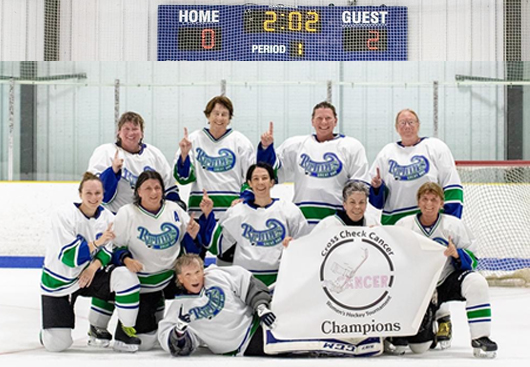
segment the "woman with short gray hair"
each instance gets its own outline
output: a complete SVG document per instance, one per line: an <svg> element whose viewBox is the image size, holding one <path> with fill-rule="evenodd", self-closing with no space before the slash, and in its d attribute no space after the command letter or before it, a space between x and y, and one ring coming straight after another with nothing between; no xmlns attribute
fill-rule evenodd
<svg viewBox="0 0 530 367"><path fill-rule="evenodd" d="M369 189L367 185L359 181L348 181L342 190L343 204L343 209L338 210L334 215L325 218L315 227L314 231L335 226L374 226L380 224L379 219L370 213L366 213L368 203Z"/></svg>

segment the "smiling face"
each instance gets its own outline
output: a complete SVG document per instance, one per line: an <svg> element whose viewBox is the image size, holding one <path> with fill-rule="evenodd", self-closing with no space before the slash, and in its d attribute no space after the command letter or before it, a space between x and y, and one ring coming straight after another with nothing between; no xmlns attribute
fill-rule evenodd
<svg viewBox="0 0 530 367"><path fill-rule="evenodd" d="M318 141L321 142L331 140L334 138L333 131L337 124L337 119L334 114L332 109L328 108L318 108L314 111L314 115L312 119L312 125L315 130L317 137Z"/></svg>
<svg viewBox="0 0 530 367"><path fill-rule="evenodd" d="M230 123L230 111L226 107L219 103L216 103L214 107L208 116L208 120L210 127L210 131L214 137L218 138L224 134L227 130L228 126Z"/></svg>
<svg viewBox="0 0 530 367"><path fill-rule="evenodd" d="M103 199L103 188L102 183L98 180L88 180L83 183L81 190L79 194L82 201L81 205L81 209L85 214L92 215L101 204Z"/></svg>
<svg viewBox="0 0 530 367"><path fill-rule="evenodd" d="M420 124L416 115L410 111L406 110L400 112L396 120L396 129L402 140L402 145L408 146L416 144L419 139L419 128Z"/></svg>
<svg viewBox="0 0 530 367"><path fill-rule="evenodd" d="M270 194L271 190L274 185L274 179L270 177L269 172L264 168L260 167L256 167L252 173L251 178L248 183L257 199L266 199L270 198Z"/></svg>
<svg viewBox="0 0 530 367"><path fill-rule="evenodd" d="M143 138L143 131L141 130L141 126L130 121L126 121L121 127L118 133L118 136L121 142L121 147L125 150L131 153L137 153L140 149L140 142Z"/></svg>
<svg viewBox="0 0 530 367"><path fill-rule="evenodd" d="M161 206L163 192L162 187L158 179L150 179L145 180L137 190L140 201L141 206L150 211L155 212L159 210Z"/></svg>
<svg viewBox="0 0 530 367"><path fill-rule="evenodd" d="M367 198L364 192L355 191L351 194L343 204L344 209L349 218L353 221L358 221L362 219L366 210L367 206Z"/></svg>
<svg viewBox="0 0 530 367"><path fill-rule="evenodd" d="M181 270L177 276L179 282L189 293L196 294L200 293L204 285L204 272L203 267L196 261L194 261L189 264L182 266Z"/></svg>
<svg viewBox="0 0 530 367"><path fill-rule="evenodd" d="M431 191L427 191L421 195L418 201L418 205L421 211L421 220L424 225L429 225L435 222L438 218L438 214L443 207L444 202L439 195Z"/></svg>

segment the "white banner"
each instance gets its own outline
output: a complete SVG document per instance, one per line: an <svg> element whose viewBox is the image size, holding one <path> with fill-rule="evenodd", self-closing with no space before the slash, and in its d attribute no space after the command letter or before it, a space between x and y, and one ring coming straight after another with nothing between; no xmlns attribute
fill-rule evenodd
<svg viewBox="0 0 530 367"><path fill-rule="evenodd" d="M288 248L284 250L271 308L277 317L277 327L273 330L274 337L280 340L292 339L412 335L416 334L434 290L446 259L443 253L444 247L407 229L394 226L371 227L336 227L320 231L291 242Z"/></svg>

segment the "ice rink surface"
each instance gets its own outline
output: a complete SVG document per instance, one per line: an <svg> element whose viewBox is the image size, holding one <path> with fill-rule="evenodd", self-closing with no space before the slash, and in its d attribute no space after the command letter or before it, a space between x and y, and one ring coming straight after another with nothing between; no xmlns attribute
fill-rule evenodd
<svg viewBox="0 0 530 367"><path fill-rule="evenodd" d="M453 326L453 343L451 348L445 351L433 350L421 355L415 355L410 352L403 356L384 355L372 358L289 358L267 357L260 358L215 356L203 349L191 357L174 358L160 349L132 354L117 353L110 349L94 349L86 346L88 324L87 320L89 299L80 298L76 305L76 327L73 332L74 344L68 351L61 353L52 353L45 351L38 341L41 319L39 284L41 269L0 269L0 367L46 366L61 367L105 366L138 367L191 366L195 367L252 366L282 367L307 366L373 366L390 367L394 366L463 367L478 366L527 367L530 363L530 288L490 288L493 317L492 339L499 344L498 358L490 360L473 358L463 303L451 303ZM114 316L110 329L114 330L116 320Z"/></svg>

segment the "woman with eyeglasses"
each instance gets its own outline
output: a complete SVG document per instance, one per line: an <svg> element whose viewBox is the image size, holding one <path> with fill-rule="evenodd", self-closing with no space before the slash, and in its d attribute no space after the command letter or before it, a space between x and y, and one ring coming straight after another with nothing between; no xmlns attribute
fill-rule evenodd
<svg viewBox="0 0 530 367"><path fill-rule="evenodd" d="M387 144L378 154L371 168L370 173L372 178L371 182L370 203L382 211L381 221L382 225L393 225L400 219L420 212L416 197L416 192L425 182L433 182L438 184L443 188L444 196L443 212L461 219L463 204L463 189L452 154L448 146L442 141L436 138L419 136L420 122L417 114L413 110L405 109L397 113L395 127L401 138L398 142ZM452 330L448 305L442 305L436 314L438 325L437 341L443 349L450 347ZM436 347L435 342L431 348Z"/></svg>
<svg viewBox="0 0 530 367"><path fill-rule="evenodd" d="M442 141L436 138L419 136L420 122L417 114L413 110L405 109L397 113L395 127L401 138L398 142L387 144L378 154L370 170L372 191L370 201L375 207L382 210L381 224L386 225L394 225L400 218L418 213L419 209L416 201L415 194L421 185L426 182L434 182L443 187L445 198L444 213L461 218L463 203L463 188L455 164L453 156L448 146Z"/></svg>

